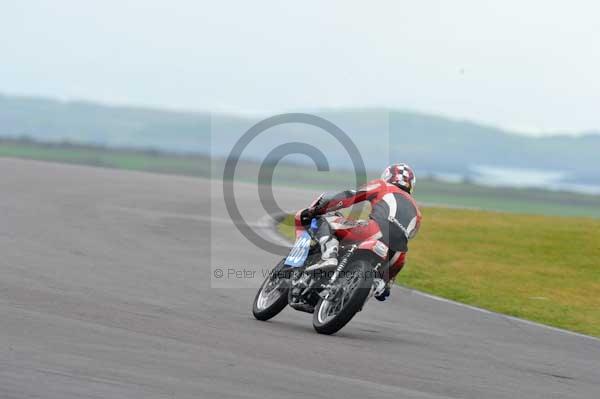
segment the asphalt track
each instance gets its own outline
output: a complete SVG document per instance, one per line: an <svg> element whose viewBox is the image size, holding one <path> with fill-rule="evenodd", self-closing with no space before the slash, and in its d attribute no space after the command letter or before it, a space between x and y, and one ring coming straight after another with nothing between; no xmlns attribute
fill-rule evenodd
<svg viewBox="0 0 600 399"><path fill-rule="evenodd" d="M278 257L261 252L240 236L222 208L218 182L186 178L7 159L0 159L0 398L488 398L600 398L600 341L532 325L429 298L397 287L389 303L372 303L335 337L314 334L310 315L287 309L271 322L254 321L250 311L254 288L211 288L211 272L215 267L272 265ZM237 201L251 208L243 212L251 222L265 214L253 199L256 188L247 184L237 188ZM284 190L276 194L282 205L291 207L303 205L310 194ZM232 280L231 285L249 283Z"/></svg>

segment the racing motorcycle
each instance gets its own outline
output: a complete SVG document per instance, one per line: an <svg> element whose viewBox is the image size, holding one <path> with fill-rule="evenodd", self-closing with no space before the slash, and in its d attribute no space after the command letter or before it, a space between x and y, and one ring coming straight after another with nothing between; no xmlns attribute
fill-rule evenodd
<svg viewBox="0 0 600 399"><path fill-rule="evenodd" d="M296 240L288 256L280 261L267 276L256 295L253 304L253 314L256 319L266 321L277 315L288 305L297 310L313 314L313 327L319 334L334 334L346 325L365 305L375 292L374 278L381 278L389 267L390 252L386 244L376 239L371 239L359 242L340 242L338 264L334 269L323 271L305 270L321 260L321 249L315 237L318 221L310 215L309 209L321 200L325 194L321 194L310 207L297 212L294 219ZM333 213L337 216L343 216L338 213Z"/></svg>

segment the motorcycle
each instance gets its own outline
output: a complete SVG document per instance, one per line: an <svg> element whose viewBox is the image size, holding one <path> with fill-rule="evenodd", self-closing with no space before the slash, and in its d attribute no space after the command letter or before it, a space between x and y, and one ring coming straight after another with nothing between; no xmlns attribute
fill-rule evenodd
<svg viewBox="0 0 600 399"><path fill-rule="evenodd" d="M375 278L381 278L389 267L389 261L392 255L386 244L376 239L371 239L359 242L341 242L338 254L338 264L333 270L319 271L306 270L321 260L321 249L315 237L318 221L310 215L309 209L324 198L322 193L310 207L297 212L294 219L295 225L296 240L287 257L281 260L267 276L256 295L253 304L253 314L256 319L266 321L277 315L288 305L296 310L313 314L313 327L318 333L330 335L335 333L345 326L365 305L375 292ZM338 213L333 213L337 216L343 216Z"/></svg>

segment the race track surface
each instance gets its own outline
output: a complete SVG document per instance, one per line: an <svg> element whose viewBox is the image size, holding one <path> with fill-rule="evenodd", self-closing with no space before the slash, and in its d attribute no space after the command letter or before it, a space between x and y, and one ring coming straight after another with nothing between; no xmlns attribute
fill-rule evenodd
<svg viewBox="0 0 600 399"><path fill-rule="evenodd" d="M389 303L372 302L337 336L321 336L313 332L310 315L287 309L270 322L254 321L250 310L255 288L211 288L211 258L221 266L272 266L278 257L262 252L239 235L220 204L220 185L206 180L7 159L0 159L0 398L393 398L600 398L600 342L432 299L401 288L395 288ZM243 212L248 221L255 222L265 214L254 198L256 187L241 184L237 190L237 200L251 209ZM311 193L281 189L276 198L288 209L308 203Z"/></svg>

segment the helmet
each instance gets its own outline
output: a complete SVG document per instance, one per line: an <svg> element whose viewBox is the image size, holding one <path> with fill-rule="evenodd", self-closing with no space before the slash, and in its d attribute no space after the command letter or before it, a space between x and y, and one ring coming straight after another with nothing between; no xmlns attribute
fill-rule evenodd
<svg viewBox="0 0 600 399"><path fill-rule="evenodd" d="M381 178L389 183L397 186L410 194L413 193L416 180L415 174L412 168L406 164L402 163L389 165L383 172Z"/></svg>

